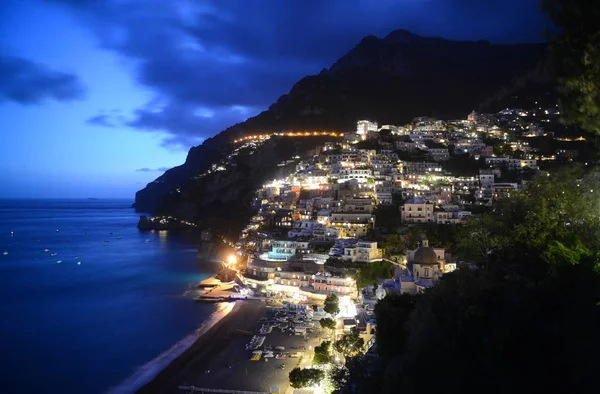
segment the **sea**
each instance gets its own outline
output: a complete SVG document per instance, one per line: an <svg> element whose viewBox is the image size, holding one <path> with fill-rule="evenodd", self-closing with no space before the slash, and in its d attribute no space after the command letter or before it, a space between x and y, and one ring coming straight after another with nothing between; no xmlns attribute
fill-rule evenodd
<svg viewBox="0 0 600 394"><path fill-rule="evenodd" d="M199 334L219 318L221 306L197 303L183 295L190 285L213 275L217 267L197 261L197 241L167 231L141 232L136 226L140 215L133 210L131 200L60 199L0 200L0 393L12 394L29 393L132 393L146 383L195 341Z"/></svg>

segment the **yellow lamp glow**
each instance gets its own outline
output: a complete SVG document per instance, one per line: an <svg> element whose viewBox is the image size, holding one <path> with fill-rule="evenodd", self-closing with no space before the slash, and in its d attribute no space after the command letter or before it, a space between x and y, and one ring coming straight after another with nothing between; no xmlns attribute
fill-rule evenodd
<svg viewBox="0 0 600 394"><path fill-rule="evenodd" d="M230 255L228 258L228 264L235 264L237 261L237 259L235 255Z"/></svg>

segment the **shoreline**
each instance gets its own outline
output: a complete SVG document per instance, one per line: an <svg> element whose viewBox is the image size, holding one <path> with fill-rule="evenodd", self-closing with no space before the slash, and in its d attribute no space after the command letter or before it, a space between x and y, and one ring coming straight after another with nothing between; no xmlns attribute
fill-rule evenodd
<svg viewBox="0 0 600 394"><path fill-rule="evenodd" d="M135 392L139 390L151 382L163 371L178 358L192 347L200 339L221 321L227 317L235 305L232 303L224 304L211 314L208 319L192 332L153 359L139 367L135 372L126 379L115 386L109 388L106 394L125 394Z"/></svg>
<svg viewBox="0 0 600 394"><path fill-rule="evenodd" d="M229 359L227 353L223 351L231 339L246 341L246 337L234 338L230 337L229 330L233 329L253 331L258 321L266 312L266 306L259 301L243 300L237 300L230 311L203 332L197 332L198 338L185 350L152 378L142 386L134 391L139 394L164 393L180 393L179 385L195 385L201 387L203 381L212 380L217 374L205 374L206 369L213 369L217 366L224 368ZM202 326L198 329L202 331Z"/></svg>

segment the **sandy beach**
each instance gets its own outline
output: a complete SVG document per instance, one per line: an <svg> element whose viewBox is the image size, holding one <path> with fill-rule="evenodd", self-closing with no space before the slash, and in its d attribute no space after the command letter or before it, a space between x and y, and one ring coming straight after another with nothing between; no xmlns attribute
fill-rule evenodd
<svg viewBox="0 0 600 394"><path fill-rule="evenodd" d="M244 348L249 341L249 336L230 335L230 330L244 330L252 332L260 326L259 319L267 313L267 307L261 301L248 301L238 301L231 312L197 340L193 345L167 367L153 380L138 391L139 394L173 393L185 393L178 386L195 386L199 388L267 392L273 386L278 386L283 394L288 388L288 377L289 371L300 364L300 358L276 359L250 361L251 352ZM266 336L265 345L282 346L291 351L295 346L306 346L306 356L310 357L311 350L322 341L315 336L307 340L300 336L292 336L275 330ZM279 367L284 363L284 368Z"/></svg>

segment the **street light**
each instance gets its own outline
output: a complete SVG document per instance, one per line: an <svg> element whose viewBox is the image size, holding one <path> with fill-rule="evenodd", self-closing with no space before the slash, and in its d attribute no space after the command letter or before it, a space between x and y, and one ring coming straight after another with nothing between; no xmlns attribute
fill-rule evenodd
<svg viewBox="0 0 600 394"><path fill-rule="evenodd" d="M237 259L235 255L230 255L227 260L229 265L232 265L236 263L237 261Z"/></svg>

